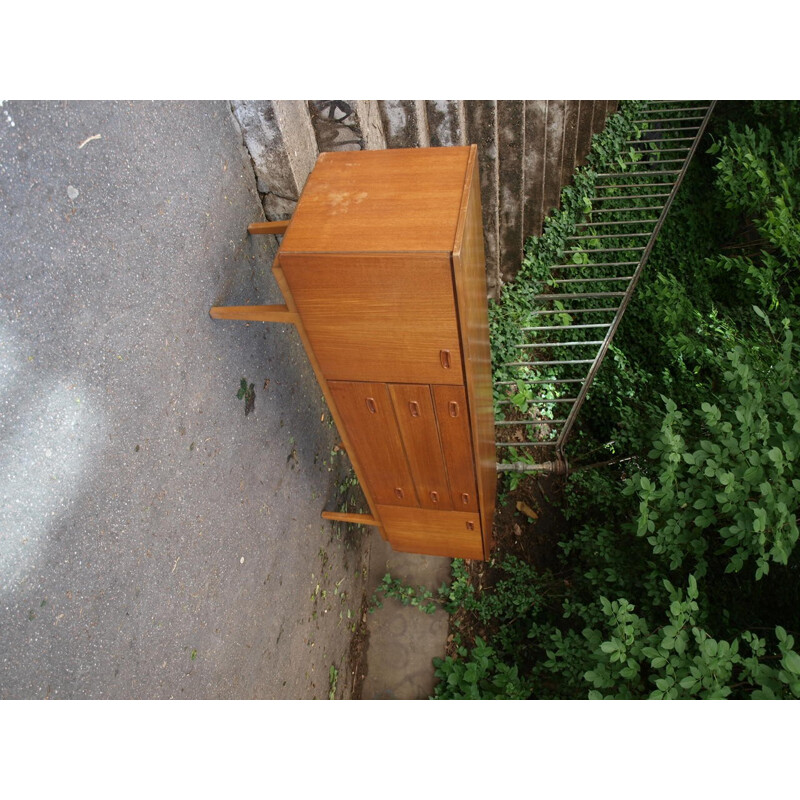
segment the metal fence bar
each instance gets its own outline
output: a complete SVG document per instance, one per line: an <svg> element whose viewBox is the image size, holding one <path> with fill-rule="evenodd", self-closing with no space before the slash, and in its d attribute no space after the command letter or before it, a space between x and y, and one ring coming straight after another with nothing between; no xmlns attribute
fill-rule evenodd
<svg viewBox="0 0 800 800"><path fill-rule="evenodd" d="M668 139L664 139L664 141L668 141L669 145L679 141L687 141L691 142L694 141L695 137L671 137ZM653 140L633 139L631 140L627 140L623 143L628 144L639 144L646 143L649 141L655 141Z"/></svg>
<svg viewBox="0 0 800 800"><path fill-rule="evenodd" d="M554 325L550 326L524 327L519 328L522 331L537 331L570 330L581 329L604 328L609 327L611 323L593 323L589 324L583 324L563 326Z"/></svg>
<svg viewBox="0 0 800 800"><path fill-rule="evenodd" d="M592 358L590 359L560 360L530 361L522 361L506 362L503 366L548 366L561 365L584 364L592 364L596 359Z"/></svg>
<svg viewBox="0 0 800 800"><path fill-rule="evenodd" d="M568 342L543 342L525 343L517 344L516 347L521 348L548 347L560 347L579 346L598 345L602 344L602 340L598 341ZM571 329L573 326L567 326Z"/></svg>
<svg viewBox="0 0 800 800"><path fill-rule="evenodd" d="M550 301L568 299L596 299L610 297L623 297L626 292L600 292L598 293L574 293L553 295L549 294L534 295L532 299ZM555 313L570 313L568 312L559 310ZM588 311L594 310L592 309L585 309Z"/></svg>
<svg viewBox="0 0 800 800"><path fill-rule="evenodd" d="M644 237L649 237L651 232L635 233L619 232L621 233L603 234L598 234L594 235L590 234L574 236L568 237L567 241L590 240L608 238L621 238Z"/></svg>
<svg viewBox="0 0 800 800"><path fill-rule="evenodd" d="M557 309L547 310L536 310L531 312L533 316L552 314L563 314L572 315L577 313L608 312L616 312L618 307L605 307L603 308L564 309L564 310ZM549 295L545 297L553 297ZM578 295L582 297L583 295Z"/></svg>
<svg viewBox="0 0 800 800"><path fill-rule="evenodd" d="M694 111L701 111L705 112L710 106L697 106L699 107L694 107L671 109L663 109L645 110L638 112L642 114L657 114L667 112L672 113ZM653 120L647 120L648 122Z"/></svg>
<svg viewBox="0 0 800 800"><path fill-rule="evenodd" d="M680 170L669 169L669 170L632 171L624 172L598 173L597 178L612 177L623 177L646 176L652 176L672 174L680 174Z"/></svg>
<svg viewBox="0 0 800 800"><path fill-rule="evenodd" d="M653 211L660 206L655 206L633 207L592 209L588 214L596 214L616 212L625 213L647 211ZM670 193L657 193L655 194L637 195L600 198L597 197L593 198L593 202L600 200L624 200L663 197L668 197Z"/></svg>
<svg viewBox="0 0 800 800"><path fill-rule="evenodd" d="M583 267L634 267L640 262L636 261L610 261L597 263L596 260L588 264L556 264L549 269L580 269Z"/></svg>
<svg viewBox="0 0 800 800"><path fill-rule="evenodd" d="M570 250L563 251L563 255L572 255L582 253L590 254L612 252L626 252L638 250L645 250L646 246L631 246L629 247L597 248Z"/></svg>
<svg viewBox="0 0 800 800"><path fill-rule="evenodd" d="M610 189L633 188L650 188L666 186L673 186L675 182L671 182L631 184L605 184L595 185L595 190L600 189ZM640 196L645 197L654 195L645 194ZM608 199L620 199L618 198L605 198ZM596 199L604 199L602 198L593 198Z"/></svg>
<svg viewBox="0 0 800 800"><path fill-rule="evenodd" d="M666 122L677 122L701 120L703 119L703 115L699 115L701 116L676 117L653 119L645 119L633 120L634 124L648 124L653 122L657 122L661 123Z"/></svg>
<svg viewBox="0 0 800 800"><path fill-rule="evenodd" d="M522 447L529 447L558 446L558 437L557 437L548 442L502 442L496 441L494 446L499 447L511 448Z"/></svg>
<svg viewBox="0 0 800 800"><path fill-rule="evenodd" d="M583 382L584 378L553 378L549 379L535 379L522 381L527 384L550 384L573 383L579 383ZM500 381L495 383L495 385L511 385L515 386L521 381Z"/></svg>
<svg viewBox="0 0 800 800"><path fill-rule="evenodd" d="M577 398L556 398L548 399L543 401L538 405L544 405L552 403L560 403L575 402ZM514 404L512 400L505 400L501 401L498 401L498 405L512 405ZM499 421L497 424L501 424Z"/></svg>
<svg viewBox="0 0 800 800"><path fill-rule="evenodd" d="M659 220L655 219L648 219L646 220L624 220L601 222L594 222L578 223L576 227L592 227L618 225L634 225L652 223L654 224Z"/></svg>
<svg viewBox="0 0 800 800"><path fill-rule="evenodd" d="M565 424L566 419L548 419L542 420L522 419L524 420L500 421L494 423L498 426L531 425Z"/></svg>

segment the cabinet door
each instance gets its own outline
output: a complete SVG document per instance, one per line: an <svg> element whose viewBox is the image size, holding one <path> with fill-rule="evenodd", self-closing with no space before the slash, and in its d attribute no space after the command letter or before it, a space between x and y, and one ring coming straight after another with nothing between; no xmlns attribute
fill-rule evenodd
<svg viewBox="0 0 800 800"><path fill-rule="evenodd" d="M410 253L374 254L352 253L316 254L280 253L280 263L298 313L322 372L328 380L416 383L463 384L463 370L454 294L450 253Z"/></svg>
<svg viewBox="0 0 800 800"><path fill-rule="evenodd" d="M451 510L452 506L431 393L430 385L408 384L391 384L389 388L397 421L421 507L430 509Z"/></svg>
<svg viewBox="0 0 800 800"><path fill-rule="evenodd" d="M475 473L475 461L470 430L469 415L465 388L456 386L433 386L433 392L439 431L448 475L453 507L457 510L478 512L478 507Z"/></svg>
<svg viewBox="0 0 800 800"><path fill-rule="evenodd" d="M346 430L347 437L354 451L355 458L364 474L358 476L365 481L376 503L404 506L418 506L413 483L395 418L387 386L380 383L334 382L327 383Z"/></svg>

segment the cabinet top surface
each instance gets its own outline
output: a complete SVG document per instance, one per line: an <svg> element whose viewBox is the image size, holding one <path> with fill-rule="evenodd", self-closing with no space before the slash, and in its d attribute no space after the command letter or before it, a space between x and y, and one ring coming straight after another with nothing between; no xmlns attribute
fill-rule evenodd
<svg viewBox="0 0 800 800"><path fill-rule="evenodd" d="M422 148L325 153L321 154L305 185L297 207L280 248L282 252L368 252L453 251L459 219L473 146L458 147Z"/></svg>

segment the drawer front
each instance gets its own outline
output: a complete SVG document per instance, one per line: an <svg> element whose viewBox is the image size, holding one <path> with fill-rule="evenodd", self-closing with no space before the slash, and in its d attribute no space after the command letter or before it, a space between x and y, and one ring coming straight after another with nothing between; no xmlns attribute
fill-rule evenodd
<svg viewBox="0 0 800 800"><path fill-rule="evenodd" d="M484 553L480 521L480 516L476 513L452 511L436 511L425 509L402 508L395 506L378 506L378 512L387 537L393 549L398 551L454 558L484 559Z"/></svg>
<svg viewBox="0 0 800 800"><path fill-rule="evenodd" d="M356 383L331 381L327 384L346 429L347 436L355 452L355 457L364 474L359 477L365 481L376 503L404 506L418 506L413 483L395 418L387 385L379 383Z"/></svg>
<svg viewBox="0 0 800 800"><path fill-rule="evenodd" d="M448 475L452 504L454 510L478 512L478 504L473 451L466 394L462 386L432 386L439 433Z"/></svg>
<svg viewBox="0 0 800 800"><path fill-rule="evenodd" d="M280 263L298 313L322 372L328 380L415 383L463 384L464 378L450 255L446 254L290 254L280 254Z"/></svg>
<svg viewBox="0 0 800 800"><path fill-rule="evenodd" d="M391 384L389 388L400 433L421 508L453 510L439 437L430 386L414 384Z"/></svg>

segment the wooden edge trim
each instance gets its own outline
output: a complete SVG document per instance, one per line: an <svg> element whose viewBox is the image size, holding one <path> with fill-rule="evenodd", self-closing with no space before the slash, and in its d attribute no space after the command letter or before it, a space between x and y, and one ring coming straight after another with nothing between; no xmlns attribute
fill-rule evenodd
<svg viewBox="0 0 800 800"><path fill-rule="evenodd" d="M494 541L493 527L494 509L487 508L485 502L487 490L480 458L479 442L482 442L476 408L474 407L476 378L471 359L470 348L471 344L466 328L464 272L462 266L462 248L468 217L468 213L471 190L477 192L478 202L480 198L479 166L477 160L477 145L471 144L456 232L456 238L452 255L453 277L456 296L456 307L460 330L462 334L462 353L465 387L467 391L471 434L472 432L475 463L475 474L477 487L479 510L482 526L482 539L485 560L489 561Z"/></svg>
<svg viewBox="0 0 800 800"><path fill-rule="evenodd" d="M209 312L212 319L221 319L256 322L271 322L297 324L297 315L285 305L264 305L262 306L230 306L212 307Z"/></svg>
<svg viewBox="0 0 800 800"><path fill-rule="evenodd" d="M476 144L471 144L466 166L454 241L453 249L452 253L454 257L460 258L467 218L468 210L468 204L475 166L478 156ZM480 188L478 184L478 192Z"/></svg>
<svg viewBox="0 0 800 800"><path fill-rule="evenodd" d="M283 235L286 231L291 220L281 220L277 221L252 222L248 227L248 233L252 235L260 235L264 234L279 235Z"/></svg>

